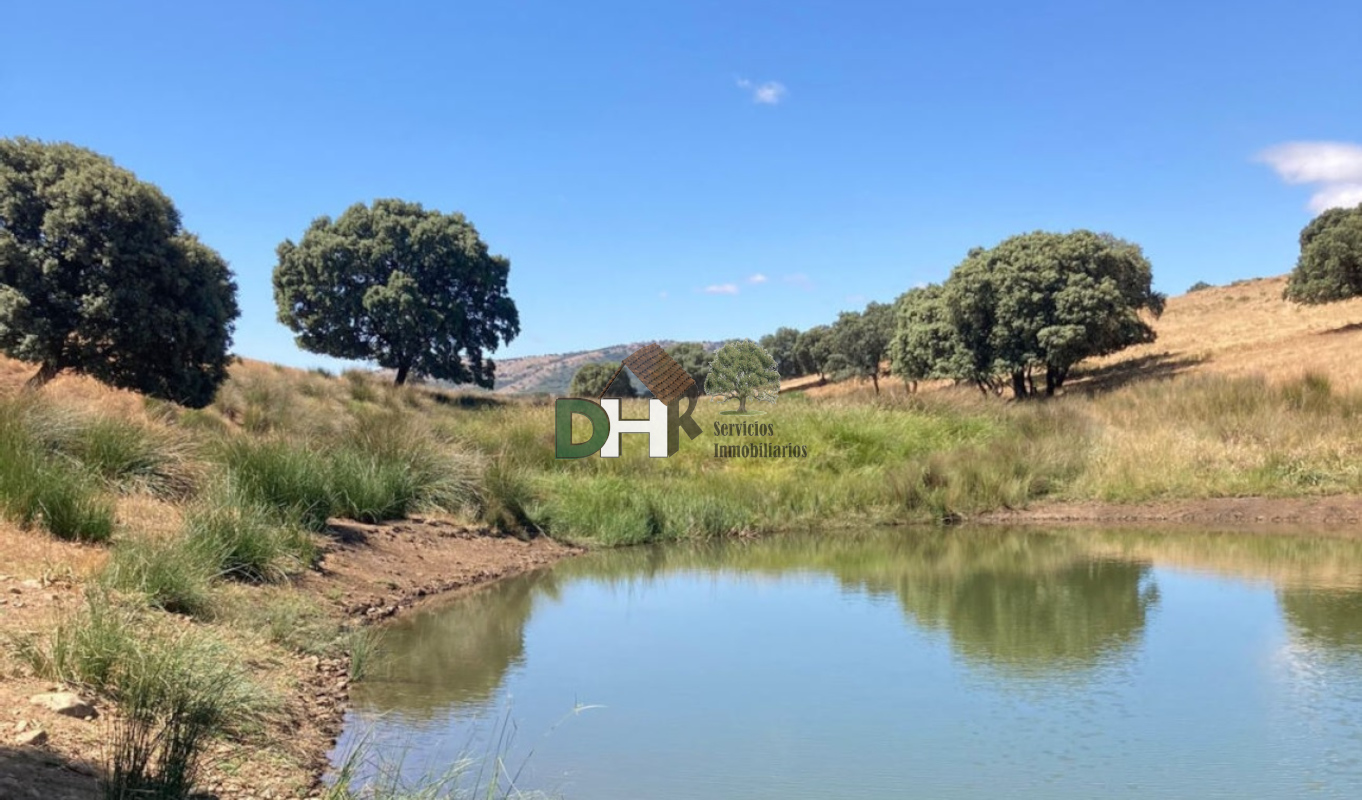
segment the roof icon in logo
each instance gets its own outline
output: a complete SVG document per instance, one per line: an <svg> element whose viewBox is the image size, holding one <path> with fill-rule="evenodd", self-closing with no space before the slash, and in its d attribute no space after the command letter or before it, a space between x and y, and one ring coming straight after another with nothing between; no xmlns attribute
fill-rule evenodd
<svg viewBox="0 0 1362 800"><path fill-rule="evenodd" d="M656 343L643 346L623 360L620 370L627 367L656 398L669 405L678 398L691 394L699 394L699 388L692 377ZM619 369L606 384L607 389L619 375Z"/></svg>

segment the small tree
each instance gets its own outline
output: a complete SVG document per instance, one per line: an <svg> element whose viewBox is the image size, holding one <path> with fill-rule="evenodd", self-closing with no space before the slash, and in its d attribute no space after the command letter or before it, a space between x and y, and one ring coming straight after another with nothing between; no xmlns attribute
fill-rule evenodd
<svg viewBox="0 0 1362 800"><path fill-rule="evenodd" d="M919 381L949 376L952 364L958 358L959 340L954 327L950 321L949 310L942 300L942 286L934 284L911 290L900 297L895 305L896 324L889 351L892 372L904 380L909 392L915 392Z"/></svg>
<svg viewBox="0 0 1362 800"><path fill-rule="evenodd" d="M819 325L802 332L796 340L794 352L803 374L818 374L821 380L825 377L825 366L830 354L829 348L831 343L830 334L831 326Z"/></svg>
<svg viewBox="0 0 1362 800"><path fill-rule="evenodd" d="M862 376L871 378L877 395L879 391L878 378L881 373L881 363L887 355L894 325L893 306L872 301L863 312L843 312L832 327L829 366L840 377Z"/></svg>
<svg viewBox="0 0 1362 800"><path fill-rule="evenodd" d="M298 244L287 240L279 246L273 280L279 320L297 334L296 343L305 350L340 358L373 361L396 372L395 383L402 385L412 373L454 383L471 383L490 389L494 384L495 364L484 356L519 335L518 311L507 293L509 260L492 254L463 214L442 214L413 203L389 199L353 205L335 220L325 216L315 219Z"/></svg>
<svg viewBox="0 0 1362 800"><path fill-rule="evenodd" d="M697 388L703 388L710 370L712 356L701 344L693 342L682 342L674 345L665 352L680 365L695 382Z"/></svg>
<svg viewBox="0 0 1362 800"><path fill-rule="evenodd" d="M780 376L774 359L769 353L753 341L744 339L730 342L717 351L711 363L711 369L704 387L705 393L720 398L720 403L736 398L739 403L738 413L746 413L748 399L775 403L779 390Z"/></svg>
<svg viewBox="0 0 1362 800"><path fill-rule="evenodd" d="M596 398L604 396L608 397L633 398L639 396L629 377L627 370L622 370L620 362L606 362L585 364L575 373L570 383L569 392L573 397Z"/></svg>
<svg viewBox="0 0 1362 800"><path fill-rule="evenodd" d="M0 353L40 365L29 385L40 386L67 369L89 375L105 383L196 408L208 405L227 374L233 324L239 313L234 282L225 260L181 227L180 215L170 200L158 189L103 156L73 145L18 138L0 140Z"/></svg>
<svg viewBox="0 0 1362 800"><path fill-rule="evenodd" d="M776 362L778 371L782 378L796 377L801 374L800 366L795 355L795 348L800 333L797 329L789 327L780 327L775 332L762 337L759 341L759 345L769 353Z"/></svg>
<svg viewBox="0 0 1362 800"><path fill-rule="evenodd" d="M1296 266L1290 275L1284 293L1285 299L1302 304L1320 304L1346 299L1362 295L1362 204L1350 209L1328 209L1306 225L1299 236L1300 252Z"/></svg>

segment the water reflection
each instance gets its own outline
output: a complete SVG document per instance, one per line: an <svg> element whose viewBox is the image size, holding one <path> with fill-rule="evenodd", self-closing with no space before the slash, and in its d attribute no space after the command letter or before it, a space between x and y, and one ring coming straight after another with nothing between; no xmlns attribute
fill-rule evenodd
<svg viewBox="0 0 1362 800"><path fill-rule="evenodd" d="M1088 797L1241 796L1246 785L1263 798L1362 797L1362 541L1183 531L902 530L782 536L596 553L447 602L389 626L386 658L373 678L355 686L352 737L370 726L413 742L417 755L439 762L508 704L538 738L522 748L535 753L538 787L571 775L577 797L746 800L771 796L860 798L919 797ZM574 719L571 734L553 733L575 698L608 709Z"/></svg>
<svg viewBox="0 0 1362 800"><path fill-rule="evenodd" d="M1306 643L1341 653L1362 656L1362 592L1332 589L1289 589L1279 592L1278 597L1283 613L1293 631Z"/></svg>
<svg viewBox="0 0 1362 800"><path fill-rule="evenodd" d="M511 669L524 661L524 627L530 618L537 599L557 597L557 577L546 571L501 582L438 608L432 608L393 623L384 630L383 654L372 676L356 689L364 704L401 712L410 718L427 719L442 715L451 707L461 707L474 712L489 702Z"/></svg>
<svg viewBox="0 0 1362 800"><path fill-rule="evenodd" d="M524 629L538 603L557 597L561 587L582 580L623 590L647 586L681 572L741 577L810 574L834 577L847 591L897 599L908 624L947 635L958 655L978 667L1018 674L1058 676L1112 663L1135 647L1158 596L1147 559L1096 557L1080 537L990 530L986 531L874 531L815 536L798 535L606 552L571 560L552 569L516 578L391 625L386 640L387 655L376 676L357 689L357 701L421 718L441 715L453 706L474 713L490 701L507 674L524 660Z"/></svg>

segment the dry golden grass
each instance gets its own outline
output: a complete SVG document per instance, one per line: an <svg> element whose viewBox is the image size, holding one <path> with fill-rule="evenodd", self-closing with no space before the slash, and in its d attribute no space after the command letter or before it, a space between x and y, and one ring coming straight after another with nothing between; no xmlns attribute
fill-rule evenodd
<svg viewBox="0 0 1362 800"><path fill-rule="evenodd" d="M1104 367L1157 357L1176 362L1195 362L1178 370L1237 376L1258 374L1273 382L1296 379L1309 372L1326 375L1337 389L1362 386L1362 362L1356 355L1362 348L1362 298L1318 306L1301 306L1282 300L1285 276L1239 282L1170 298L1165 314L1153 324L1159 336L1155 343L1135 347L1084 366Z"/></svg>
<svg viewBox="0 0 1362 800"><path fill-rule="evenodd" d="M0 566L0 573L24 580L58 577L68 577L78 581L83 581L98 573L108 559L108 549L97 545L87 545L61 540L32 531L21 530L11 522L0 520L0 551L4 556L3 566Z"/></svg>

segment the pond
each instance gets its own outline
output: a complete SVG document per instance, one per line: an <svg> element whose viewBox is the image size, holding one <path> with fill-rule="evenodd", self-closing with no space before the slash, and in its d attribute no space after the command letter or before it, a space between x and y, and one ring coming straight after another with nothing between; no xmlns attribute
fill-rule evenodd
<svg viewBox="0 0 1362 800"><path fill-rule="evenodd" d="M1206 531L954 529L810 534L592 553L413 614L388 628L383 664L356 689L339 755L363 740L372 752L400 757L408 772L439 772L460 758L501 754L518 787L581 800L813 798L1362 798L1362 540Z"/></svg>

